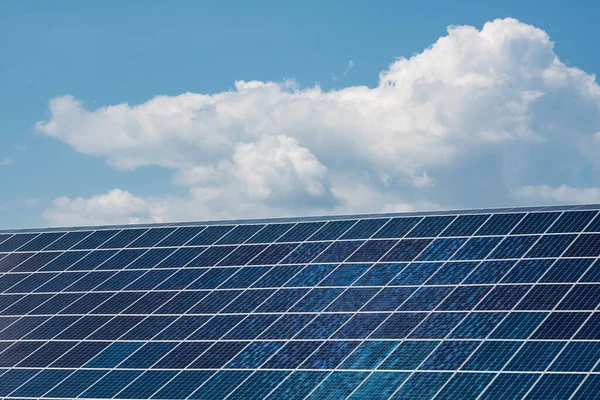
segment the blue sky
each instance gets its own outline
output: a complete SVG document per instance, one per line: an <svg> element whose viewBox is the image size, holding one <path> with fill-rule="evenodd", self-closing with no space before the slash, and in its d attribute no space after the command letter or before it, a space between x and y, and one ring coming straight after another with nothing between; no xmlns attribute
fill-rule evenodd
<svg viewBox="0 0 600 400"><path fill-rule="evenodd" d="M0 185L0 226L8 227L359 212L571 202L600 202L597 150L600 146L600 101L592 74L600 73L600 54L596 51L598 32L594 2L421 2L300 2L86 1L0 2ZM397 92L382 90L382 71ZM486 22L509 17L520 22L499 22L484 29ZM552 68L552 56L562 64ZM403 56L407 63L394 63Z"/></svg>

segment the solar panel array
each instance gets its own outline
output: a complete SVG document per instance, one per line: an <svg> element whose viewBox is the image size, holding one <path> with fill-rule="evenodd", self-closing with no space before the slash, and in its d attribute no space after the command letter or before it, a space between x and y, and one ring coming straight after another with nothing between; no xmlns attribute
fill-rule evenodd
<svg viewBox="0 0 600 400"><path fill-rule="evenodd" d="M600 215L596 206L405 215L284 220L231 223L163 225L83 229L0 232L0 398L245 399L586 399L600 396Z"/></svg>

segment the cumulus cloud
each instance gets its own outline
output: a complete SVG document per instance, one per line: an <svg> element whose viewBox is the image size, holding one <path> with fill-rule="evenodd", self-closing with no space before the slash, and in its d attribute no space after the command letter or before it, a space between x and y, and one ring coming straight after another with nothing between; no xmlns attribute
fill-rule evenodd
<svg viewBox="0 0 600 400"><path fill-rule="evenodd" d="M48 223L55 226L64 224L77 225L117 224L126 223L157 222L162 222L161 215L162 211L159 204L137 197L126 191L115 189L101 195L96 195L86 199L80 198L71 199L67 197L61 197L54 200L53 208L46 210L43 215Z"/></svg>
<svg viewBox="0 0 600 400"><path fill-rule="evenodd" d="M8 166L14 164L14 160L10 159L7 158L7 159L0 160L0 166Z"/></svg>
<svg viewBox="0 0 600 400"><path fill-rule="evenodd" d="M571 182L600 186L593 178L599 166L600 89L593 75L561 62L548 35L542 30L510 18L488 22L480 29L470 26L453 26L431 46L410 58L399 58L380 74L376 87L356 86L326 91L317 86L304 88L294 81L275 82L237 81L231 90L210 94L187 93L176 96L157 96L139 105L119 104L90 110L83 101L68 95L49 100L50 119L36 123L37 131L67 143L79 152L105 157L110 165L124 170L152 164L173 170L173 182L188 189L189 196L167 202L191 204L194 212L183 216L204 218L375 211L404 208L504 205L534 196L514 196L522 188L543 184L555 187ZM151 219L172 214L172 206L152 207L138 205ZM48 213L67 208L55 205ZM117 218L130 218L126 211Z"/></svg>

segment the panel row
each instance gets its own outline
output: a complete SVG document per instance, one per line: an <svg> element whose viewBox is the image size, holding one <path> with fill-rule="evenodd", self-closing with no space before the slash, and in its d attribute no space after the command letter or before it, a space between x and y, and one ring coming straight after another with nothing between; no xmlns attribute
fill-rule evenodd
<svg viewBox="0 0 600 400"><path fill-rule="evenodd" d="M545 259L539 260L467 262L348 264L324 264L244 267L225 267L173 269L107 271L103 270L87 271L72 271L60 273L25 273L0 275L0 299L3 295L25 293L62 293L123 291L226 290L293 288L324 287L367 287L371 288L409 286L524 284L535 283L545 284L600 283L600 262L592 259Z"/></svg>
<svg viewBox="0 0 600 400"><path fill-rule="evenodd" d="M347 262L351 263L374 262L407 262L412 261L431 262L451 260L455 261L553 258L560 257L575 258L596 257L600 256L600 234L584 234L582 235L512 236L503 237L499 236L465 238L381 240L299 243L181 248L140 249L23 253L0 254L0 272L70 271L132 269L157 269L191 267L262 265Z"/></svg>
<svg viewBox="0 0 600 400"><path fill-rule="evenodd" d="M3 328L0 332L0 340L230 340L351 339L474 339L483 338L513 340L531 339L536 340L600 340L600 314L587 312L497 312L403 313L271 314L199 316L84 316L56 316L4 317L0 319Z"/></svg>
<svg viewBox="0 0 600 400"><path fill-rule="evenodd" d="M434 340L378 341L306 341L299 340L286 342L277 341L173 342L148 342L48 341L1 342L0 368L42 368L171 369L277 369L410 371L414 370L433 371L441 370L527 372L599 372L600 342L582 341L577 342L557 341L495 341L465 340L439 341Z"/></svg>
<svg viewBox="0 0 600 400"><path fill-rule="evenodd" d="M246 225L219 225L176 228L172 227L117 229L65 232L0 234L0 252L81 249L102 249L194 246L242 244L244 243L255 244L378 238L383 239L404 238L460 237L517 234L600 232L600 218L597 211L574 211L570 212L485 214L450 216L410 217L319 222Z"/></svg>
<svg viewBox="0 0 600 400"><path fill-rule="evenodd" d="M0 372L0 396L7 398L111 398L134 399L144 398L159 399L203 399L214 400L227 398L283 400L318 399L371 399L375 400L396 399L515 399L569 399L573 393L575 399L593 399L600 384L600 375L570 374L508 373L467 373L431 372L404 373L400 372L364 372L336 371L332 373L321 371L261 371L225 370L185 371L67 370L52 370L18 369Z"/></svg>

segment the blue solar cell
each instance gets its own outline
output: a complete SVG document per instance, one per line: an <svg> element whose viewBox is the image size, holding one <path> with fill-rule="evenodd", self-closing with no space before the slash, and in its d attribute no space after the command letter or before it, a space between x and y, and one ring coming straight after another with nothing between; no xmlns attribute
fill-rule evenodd
<svg viewBox="0 0 600 400"><path fill-rule="evenodd" d="M219 339L240 323L244 319L244 315L216 315L208 321L200 328L191 335L189 339L198 340L215 340Z"/></svg>
<svg viewBox="0 0 600 400"><path fill-rule="evenodd" d="M180 314L185 313L189 310L201 300L208 295L208 292L192 291L188 291L186 292L182 292L177 294L168 302L156 311L156 314Z"/></svg>
<svg viewBox="0 0 600 400"><path fill-rule="evenodd" d="M371 237L383 226L388 222L388 219L367 219L359 221L350 228L340 239L367 239Z"/></svg>
<svg viewBox="0 0 600 400"><path fill-rule="evenodd" d="M96 249L115 235L120 231L116 230L101 230L99 231L95 231L84 239L77 243L72 249L80 250L85 249Z"/></svg>
<svg viewBox="0 0 600 400"><path fill-rule="evenodd" d="M189 242L192 238L199 234L206 227L180 227L156 245L158 247L182 246Z"/></svg>
<svg viewBox="0 0 600 400"><path fill-rule="evenodd" d="M378 368L384 370L413 370L419 367L423 362L439 344L439 341L405 341L400 343L390 355Z"/></svg>
<svg viewBox="0 0 600 400"><path fill-rule="evenodd" d="M359 280L353 284L356 286L381 286L385 285L393 279L407 264L389 263L383 264L376 264L372 266L369 270L362 275Z"/></svg>
<svg viewBox="0 0 600 400"><path fill-rule="evenodd" d="M30 397L39 398L53 387L61 382L73 372L69 370L43 370L25 384L12 393L11 396L18 397Z"/></svg>
<svg viewBox="0 0 600 400"><path fill-rule="evenodd" d="M285 264L294 263L306 263L311 261L324 251L332 242L306 242L308 243L303 243L297 247L285 258L281 262Z"/></svg>
<svg viewBox="0 0 600 400"><path fill-rule="evenodd" d="M115 250L103 250L101 251L95 251L91 252L70 267L69 270L92 270L96 269L105 262L116 254L118 252Z"/></svg>
<svg viewBox="0 0 600 400"><path fill-rule="evenodd" d="M144 296L144 292L121 292L117 293L111 293L111 297L101 304L89 312L96 314L118 314L122 312L127 308L140 299Z"/></svg>
<svg viewBox="0 0 600 400"><path fill-rule="evenodd" d="M456 373L435 398L442 400L443 399L453 400L458 398L467 400L468 399L477 399L478 395L486 388L490 381L494 378L494 374L488 373Z"/></svg>
<svg viewBox="0 0 600 400"><path fill-rule="evenodd" d="M481 344L481 345L461 368L462 370L471 371L500 371L504 366L521 346L523 342L515 341L489 341Z"/></svg>
<svg viewBox="0 0 600 400"><path fill-rule="evenodd" d="M40 325L50 317L43 316L28 317L24 316L19 318L15 317L3 317L0 321L2 321L0 327L0 340L17 340L24 336Z"/></svg>
<svg viewBox="0 0 600 400"><path fill-rule="evenodd" d="M37 236L33 239L29 241L19 248L18 247L18 251L40 251L58 239L66 233L63 232L55 232L51 233L44 233Z"/></svg>
<svg viewBox="0 0 600 400"><path fill-rule="evenodd" d="M81 342L76 345L50 365L50 367L63 368L80 368L110 344L106 342L94 342L88 341L86 342Z"/></svg>
<svg viewBox="0 0 600 400"><path fill-rule="evenodd" d="M327 312L355 312L360 310L373 296L379 292L379 288L350 288L342 294L330 305L324 310Z"/></svg>
<svg viewBox="0 0 600 400"><path fill-rule="evenodd" d="M581 282L600 282L600 261L596 260L594 263L584 275L581 279Z"/></svg>
<svg viewBox="0 0 600 400"><path fill-rule="evenodd" d="M149 316L142 321L118 339L125 340L150 340L174 321L178 317L163 317Z"/></svg>
<svg viewBox="0 0 600 400"><path fill-rule="evenodd" d="M208 267L216 265L227 256L236 249L236 246L218 246L216 247L209 247L207 248L195 258L190 262L186 264L186 266L199 267ZM177 251L174 255L165 260L166 261L173 257L177 256Z"/></svg>
<svg viewBox="0 0 600 400"><path fill-rule="evenodd" d="M73 232L69 232L64 235L54 242L48 245L44 250L66 250L70 249L75 245L91 234L91 231L75 231Z"/></svg>
<svg viewBox="0 0 600 400"><path fill-rule="evenodd" d="M356 372L336 371L327 377L312 393L308 398L313 400L329 398L328 399L344 398L348 397L361 383L369 374L365 372Z"/></svg>
<svg viewBox="0 0 600 400"><path fill-rule="evenodd" d="M215 369L222 368L238 354L242 350L247 346L248 342L240 342L229 341L225 342L217 342L205 350L203 351L199 351L195 348L186 348L186 353L192 353L196 357L190 356L193 361L190 364L182 364L182 367L189 365L189 368L196 369ZM182 343L181 347L186 343Z"/></svg>
<svg viewBox="0 0 600 400"><path fill-rule="evenodd" d="M337 266L337 264L318 264L316 265L308 265L303 269L288 282L285 286L297 287L314 286L320 282L332 272Z"/></svg>
<svg viewBox="0 0 600 400"><path fill-rule="evenodd" d="M310 323L314 319L315 315L301 314L289 314L282 316L265 331L260 335L259 339L290 339L296 336L298 332Z"/></svg>
<svg viewBox="0 0 600 400"><path fill-rule="evenodd" d="M528 292L517 306L516 309L521 310L552 310L569 290L570 290L572 285L548 285L538 286L536 285Z"/></svg>
<svg viewBox="0 0 600 400"><path fill-rule="evenodd" d="M405 236L422 218L393 218L378 231L373 237L376 238L401 238Z"/></svg>
<svg viewBox="0 0 600 400"><path fill-rule="evenodd" d="M499 282L513 267L515 265L515 261L483 261L464 281L465 284L494 284Z"/></svg>
<svg viewBox="0 0 600 400"><path fill-rule="evenodd" d="M398 342L386 340L384 341L367 341L361 342L359 346L344 361L339 367L342 369L353 369L357 370L374 369L379 366L398 345ZM427 342L409 342L412 343L429 343ZM393 368L382 368L385 369L395 369Z"/></svg>
<svg viewBox="0 0 600 400"><path fill-rule="evenodd" d="M148 342L139 348L132 354L125 358L118 366L120 368L149 368L162 358L174 348L177 346L177 343L169 342Z"/></svg>
<svg viewBox="0 0 600 400"><path fill-rule="evenodd" d="M25 358L29 356L43 346L46 343L44 342L25 341L27 342L17 342L2 351L2 357L0 357L0 367L9 368L14 367L18 364Z"/></svg>
<svg viewBox="0 0 600 400"><path fill-rule="evenodd" d="M263 289L261 290L250 290L244 292L233 301L226 307L221 311L224 313L250 313L259 306L272 295L277 289Z"/></svg>
<svg viewBox="0 0 600 400"><path fill-rule="evenodd" d="M249 288L263 276L267 272L272 268L270 267L264 267L258 266L256 267L248 268L244 268L240 269L228 279L222 283L221 288Z"/></svg>
<svg viewBox="0 0 600 400"><path fill-rule="evenodd" d="M398 274L390 283L390 285L423 285L442 265L442 263L411 263Z"/></svg>
<svg viewBox="0 0 600 400"><path fill-rule="evenodd" d="M417 289L416 287L385 287L365 305L363 311L394 311L410 297Z"/></svg>
<svg viewBox="0 0 600 400"><path fill-rule="evenodd" d="M20 264L28 259L33 256L33 253L14 253L8 255L0 260L0 272L7 272L12 270Z"/></svg>
<svg viewBox="0 0 600 400"><path fill-rule="evenodd" d="M341 242L335 242L322 253L315 261L321 263L337 262L341 262L345 260L365 242L363 241L345 241Z"/></svg>
<svg viewBox="0 0 600 400"><path fill-rule="evenodd" d="M490 286L459 286L438 306L437 310L456 311L467 311L472 309L484 298L491 288Z"/></svg>
<svg viewBox="0 0 600 400"><path fill-rule="evenodd" d="M216 226L209 226L207 227L192 238L192 239L185 243L185 246L192 246L211 245L215 243L220 239L226 234L234 228L233 226L218 225Z"/></svg>
<svg viewBox="0 0 600 400"><path fill-rule="evenodd" d="M501 281L501 283L536 283L546 272L554 264L555 260L548 259L544 260L523 260L518 262L514 268L510 271L507 274Z"/></svg>
<svg viewBox="0 0 600 400"><path fill-rule="evenodd" d="M225 266L241 266L246 265L249 261L253 259L267 247L267 245L244 245L239 247L232 252L226 257L220 261L218 265Z"/></svg>
<svg viewBox="0 0 600 400"><path fill-rule="evenodd" d="M128 266L130 269L137 268L142 268L152 266L155 268L180 268L186 266L206 249L201 247L199 248L182 248L175 251L172 249L152 249ZM150 264L150 258L155 260L155 264ZM148 257L148 259L144 260L143 259Z"/></svg>
<svg viewBox="0 0 600 400"><path fill-rule="evenodd" d="M336 288L314 288L289 311L296 312L319 312L324 309L342 293L343 293L344 289Z"/></svg>
<svg viewBox="0 0 600 400"><path fill-rule="evenodd" d="M584 375L579 374L544 374L529 393L526 398L529 399L546 399L550 398L557 399L569 399L572 394L578 387L581 382L584 378Z"/></svg>
<svg viewBox="0 0 600 400"><path fill-rule="evenodd" d="M468 339L486 338L503 319L507 313L499 312L473 312L466 316L457 328L450 334L449 338Z"/></svg>
<svg viewBox="0 0 600 400"><path fill-rule="evenodd" d="M558 372L587 372L592 370L600 358L600 342L571 342L566 346L554 362L550 366L549 371Z"/></svg>
<svg viewBox="0 0 600 400"><path fill-rule="evenodd" d="M112 370L79 396L86 398L111 398L115 396L128 385L136 379L136 378L143 373L141 371L125 370Z"/></svg>
<svg viewBox="0 0 600 400"><path fill-rule="evenodd" d="M473 237L468 240L458 251L452 258L455 260L480 260L485 259L488 255L497 245L502 239L501 237Z"/></svg>
<svg viewBox="0 0 600 400"><path fill-rule="evenodd" d="M31 295L31 294L25 296L15 303L1 312L2 315L20 315L27 314L31 312L50 298L53 296L50 294L39 294Z"/></svg>
<svg viewBox="0 0 600 400"><path fill-rule="evenodd" d="M347 262L371 262L378 261L383 255L387 253L389 249L393 247L397 242L394 240L371 240L366 242L355 252L348 258Z"/></svg>
<svg viewBox="0 0 600 400"><path fill-rule="evenodd" d="M369 313L367 314L356 314L339 330L335 334L332 338L339 339L363 339L369 337L374 330L384 321L386 320L389 315L388 313ZM385 329L382 333L386 333Z"/></svg>
<svg viewBox="0 0 600 400"><path fill-rule="evenodd" d="M512 232L514 234L540 234L545 232L554 222L560 215L560 212L542 212L538 213L530 213L526 215Z"/></svg>
<svg viewBox="0 0 600 400"><path fill-rule="evenodd" d="M574 240L570 247L565 251L564 256L567 257L598 257L600 254L600 234L581 234L578 238Z"/></svg>
<svg viewBox="0 0 600 400"><path fill-rule="evenodd" d="M30 379L37 374L41 370L33 369L12 369L1 375L0 376L0 396L6 396L8 395Z"/></svg>
<svg viewBox="0 0 600 400"><path fill-rule="evenodd" d="M544 320L549 313L543 312L514 312L509 314L491 334L489 338L496 339L527 339L537 328Z"/></svg>
<svg viewBox="0 0 600 400"><path fill-rule="evenodd" d="M58 275L44 284L35 289L34 292L59 292L65 289L87 274L84 272L73 272L69 273L63 273ZM5 277L10 277L11 275L6 275ZM11 276L20 276L18 275L13 275ZM49 276L52 274L48 274Z"/></svg>
<svg viewBox="0 0 600 400"><path fill-rule="evenodd" d="M491 215L485 214L477 214L475 215L461 215L456 218L440 235L453 237L454 236L470 236L474 234L479 228Z"/></svg>
<svg viewBox="0 0 600 400"><path fill-rule="evenodd" d="M515 400L522 399L524 395L528 392L530 388L537 380L540 374L526 373L510 373L512 374L504 373L498 375L484 392L480 399L491 400L498 400L513 399Z"/></svg>
<svg viewBox="0 0 600 400"><path fill-rule="evenodd" d="M99 248L107 249L128 247L127 246L131 243L145 233L148 229L126 229L121 231L102 244Z"/></svg>
<svg viewBox="0 0 600 400"><path fill-rule="evenodd" d="M547 232L550 233L570 233L579 232L583 230L589 223L594 217L597 213L597 211L574 211L572 212L566 212L560 216L550 228Z"/></svg>
<svg viewBox="0 0 600 400"><path fill-rule="evenodd" d="M312 222L310 223L301 223L296 225L287 232L276 241L278 242L301 242L306 240L317 231L326 223L322 222Z"/></svg>
<svg viewBox="0 0 600 400"><path fill-rule="evenodd" d="M324 226L313 234L308 240L313 241L336 240L357 222L356 220L345 220L341 221L331 221L327 222Z"/></svg>
<svg viewBox="0 0 600 400"><path fill-rule="evenodd" d="M447 341L441 343L419 367L420 370L455 370L459 368L479 345L479 341Z"/></svg>
<svg viewBox="0 0 600 400"><path fill-rule="evenodd" d="M257 232L265 226L263 225L238 225L233 229L226 234L219 240L215 244L242 244Z"/></svg>
<svg viewBox="0 0 600 400"><path fill-rule="evenodd" d="M320 314L301 330L295 337L299 339L326 339L336 332L340 327L344 325L347 320L351 318L352 314Z"/></svg>
<svg viewBox="0 0 600 400"><path fill-rule="evenodd" d="M114 368L136 351L145 343L141 342L114 342L107 347L84 365L87 368L105 368L110 369Z"/></svg>
<svg viewBox="0 0 600 400"><path fill-rule="evenodd" d="M170 270L151 270L147 271L137 271L137 278L124 288L127 290L150 290L155 288L157 289L162 288L162 283L168 280L171 276L175 274L180 271ZM191 270L185 270L186 273Z"/></svg>
<svg viewBox="0 0 600 400"><path fill-rule="evenodd" d="M558 259L551 268L542 278L540 282L548 283L577 282L584 273L589 268L592 263L592 259Z"/></svg>
<svg viewBox="0 0 600 400"><path fill-rule="evenodd" d="M598 214L594 219L587 227L585 230L587 232L600 232L600 214Z"/></svg>
<svg viewBox="0 0 600 400"><path fill-rule="evenodd" d="M89 338L93 340L115 340L119 338L143 320L145 318L141 316L116 316L106 324L94 332Z"/></svg>
<svg viewBox="0 0 600 400"><path fill-rule="evenodd" d="M112 318L108 316L85 316L73 324L56 336L56 339L73 340L82 340L88 337L92 333L102 326Z"/></svg>
<svg viewBox="0 0 600 400"><path fill-rule="evenodd" d="M531 286L527 285L512 285L508 286L498 286L494 287L482 301L476 307L477 310L512 310L528 292Z"/></svg>
<svg viewBox="0 0 600 400"><path fill-rule="evenodd" d="M294 226L294 224L284 223L280 224L270 224L266 226L259 232L250 238L246 243L270 243L274 242Z"/></svg>
<svg viewBox="0 0 600 400"><path fill-rule="evenodd" d="M406 236L407 237L415 238L422 237L435 237L439 235L455 218L455 216L434 216L432 217L426 217L421 220Z"/></svg>
<svg viewBox="0 0 600 400"><path fill-rule="evenodd" d="M461 238L455 238L453 239L436 239L428 246L426 250L421 253L417 259L417 260L422 261L435 261L446 260L450 258L462 245L467 239Z"/></svg>
<svg viewBox="0 0 600 400"><path fill-rule="evenodd" d="M256 371L234 391L231 394L232 398L238 398L242 399L253 398L263 398L267 395L283 381L290 373L289 371Z"/></svg>
<svg viewBox="0 0 600 400"><path fill-rule="evenodd" d="M507 236L488 257L492 259L510 259L523 257L528 250L537 242L539 236Z"/></svg>
<svg viewBox="0 0 600 400"><path fill-rule="evenodd" d="M249 371L237 371L223 370L225 371L220 371L213 375L208 381L198 388L199 389L187 398L191 399L216 400L225 398L230 393L252 373Z"/></svg>
<svg viewBox="0 0 600 400"><path fill-rule="evenodd" d="M399 339L407 337L416 327L420 325L427 315L426 313L394 313L387 319L372 333L370 337L378 339Z"/></svg>
<svg viewBox="0 0 600 400"><path fill-rule="evenodd" d="M385 262L404 261L412 261L431 243L432 239L403 239L384 256L381 261Z"/></svg>
<svg viewBox="0 0 600 400"><path fill-rule="evenodd" d="M177 372L173 371L146 371L128 386L120 392L118 393L118 397L124 399L131 399L148 398L176 375Z"/></svg>
<svg viewBox="0 0 600 400"><path fill-rule="evenodd" d="M74 398L76 397L108 373L106 370L77 370L65 380L51 390L47 395L47 397L54 398Z"/></svg>
<svg viewBox="0 0 600 400"><path fill-rule="evenodd" d="M586 399L591 399L597 396L598 390L600 386L600 375L589 375L581 385L580 389L575 392L573 399L579 400Z"/></svg>
<svg viewBox="0 0 600 400"><path fill-rule="evenodd" d="M559 353L565 345L565 342L557 342L535 341L533 342L526 342L510 362L506 365L505 370L508 371L544 371Z"/></svg>
<svg viewBox="0 0 600 400"><path fill-rule="evenodd" d="M255 311L259 312L285 312L297 303L310 289L303 289L281 289L276 292Z"/></svg>
<svg viewBox="0 0 600 400"><path fill-rule="evenodd" d="M57 275L56 273L45 273L43 274L32 274L27 276L22 280L15 284L5 291L5 293L23 293L32 292Z"/></svg>
<svg viewBox="0 0 600 400"><path fill-rule="evenodd" d="M527 258L559 257L570 245L577 235L571 234L561 234L559 235L552 235L542 236L540 240L535 244L525 256Z"/></svg>
<svg viewBox="0 0 600 400"><path fill-rule="evenodd" d="M457 284L461 283L471 272L474 269L479 265L479 262L446 262L440 267L438 271L429 278L426 283L432 285Z"/></svg>
<svg viewBox="0 0 600 400"><path fill-rule="evenodd" d="M277 266L270 269L269 272L264 275L257 281L251 287L260 288L270 287L268 288L283 286L299 273L303 270L304 266L298 265L289 265L285 266ZM294 285L288 285L291 286L296 286Z"/></svg>
<svg viewBox="0 0 600 400"><path fill-rule="evenodd" d="M453 287L423 287L418 290L405 302L399 307L399 310L404 311L430 311L436 308L446 297L449 294L453 291Z"/></svg>
<svg viewBox="0 0 600 400"><path fill-rule="evenodd" d="M407 380L390 399L399 400L401 399L406 400L420 398L430 398L434 396L450 378L453 374L449 373L429 373L415 373Z"/></svg>
<svg viewBox="0 0 600 400"><path fill-rule="evenodd" d="M74 264L90 253L86 251L78 251L76 252L66 252L61 254L56 258L51 261L42 268L41 267L41 271L63 271L68 269Z"/></svg>
<svg viewBox="0 0 600 400"><path fill-rule="evenodd" d="M457 326L466 315L466 313L432 313L410 334L410 338L419 339L443 339Z"/></svg>
<svg viewBox="0 0 600 400"><path fill-rule="evenodd" d="M18 249L39 235L34 233L35 234L17 234L0 243L0 252L9 252L14 251Z"/></svg>
<svg viewBox="0 0 600 400"><path fill-rule="evenodd" d="M299 244L272 244L261 253L248 264L250 265L277 264L290 254Z"/></svg>
<svg viewBox="0 0 600 400"><path fill-rule="evenodd" d="M197 278L193 281L190 281L190 284L185 287L188 289L213 289L221 286L225 282L227 281L240 270L237 268L211 268L209 269L204 269L202 274Z"/></svg>
<svg viewBox="0 0 600 400"><path fill-rule="evenodd" d="M493 214L486 222L476 233L478 235L505 235L510 233L523 218L526 214L518 213L511 214Z"/></svg>
<svg viewBox="0 0 600 400"><path fill-rule="evenodd" d="M177 228L154 228L148 230L142 235L126 246L129 248L141 248L152 247L156 245L161 241L174 232Z"/></svg>
<svg viewBox="0 0 600 400"><path fill-rule="evenodd" d="M201 386L212 377L215 371L189 371L183 370L177 374L174 378L165 385L150 398L155 399L183 399L187 398Z"/></svg>
<svg viewBox="0 0 600 400"><path fill-rule="evenodd" d="M341 264L323 280L321 282L318 286L347 286L351 285L359 278L370 268L371 264Z"/></svg>

